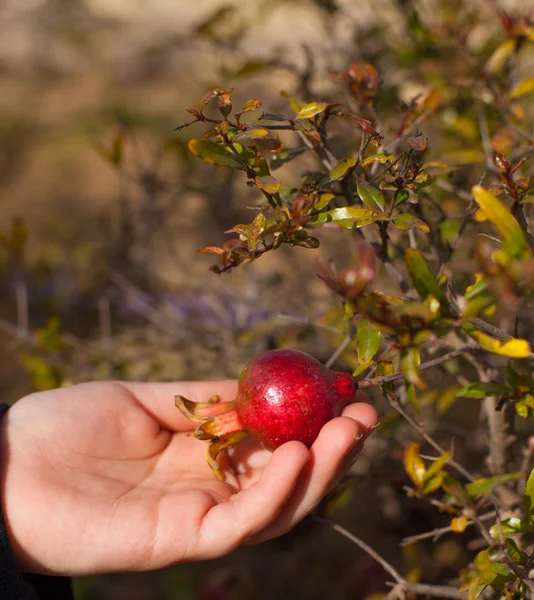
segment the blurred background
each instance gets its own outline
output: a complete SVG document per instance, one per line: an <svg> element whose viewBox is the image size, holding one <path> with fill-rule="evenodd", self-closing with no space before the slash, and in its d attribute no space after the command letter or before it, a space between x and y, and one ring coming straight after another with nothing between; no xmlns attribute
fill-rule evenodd
<svg viewBox="0 0 534 600"><path fill-rule="evenodd" d="M282 90L302 100L344 97L332 75L356 61L370 61L406 103L438 80L429 54L418 64L417 27L445 27L448 19L479 18L467 41L476 51L501 30L496 8L534 10L532 1L490 3L486 1L332 0L1 0L0 7L0 387L3 398L13 401L29 392L72 382L109 378L168 380L234 378L253 355L270 347L289 344L326 361L340 340L306 326L307 319L330 318L332 294L315 275L317 258L344 260L349 252L326 234L319 252L285 247L220 278L208 271L212 258L195 252L201 246L222 244L225 229L252 219L256 196L233 171L211 167L188 153L187 140L203 133L201 126L172 131L190 117L184 109L198 108L201 97L212 87L234 87L233 104L260 97L267 112L290 114ZM208 563L182 566L151 574L114 575L76 580L77 598L87 600L193 600L382 598L386 577L382 570L348 541L308 521L282 539ZM354 468L353 475L328 502L337 519L374 545L403 572L424 568L427 581L447 581L466 560L462 544L450 539L426 548L397 547L401 537L437 526L422 506L403 497L402 448L390 467L391 445L381 438L370 443ZM298 169L280 170L287 184L298 180Z"/></svg>

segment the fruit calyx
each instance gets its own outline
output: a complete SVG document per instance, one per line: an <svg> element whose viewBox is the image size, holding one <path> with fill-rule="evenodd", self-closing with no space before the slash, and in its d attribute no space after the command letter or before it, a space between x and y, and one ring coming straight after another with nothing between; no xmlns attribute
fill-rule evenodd
<svg viewBox="0 0 534 600"><path fill-rule="evenodd" d="M225 476L217 460L218 454L223 450L249 437L247 432L243 428L239 420L235 407L237 401L223 402L216 395L209 403L197 403L178 395L175 398L175 404L188 419L199 424L194 433L196 439L209 441L207 448L207 461L217 479L224 482Z"/></svg>

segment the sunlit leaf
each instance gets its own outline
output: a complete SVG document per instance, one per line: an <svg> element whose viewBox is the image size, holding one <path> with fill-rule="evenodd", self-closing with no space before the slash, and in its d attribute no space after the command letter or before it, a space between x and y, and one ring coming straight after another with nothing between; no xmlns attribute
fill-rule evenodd
<svg viewBox="0 0 534 600"><path fill-rule="evenodd" d="M335 195L332 193L324 193L319 196L319 199L315 202L314 207L315 210L320 210L326 207L329 203L329 202L335 198Z"/></svg>
<svg viewBox="0 0 534 600"><path fill-rule="evenodd" d="M445 451L444 453L439 456L436 460L434 460L427 470L426 475L427 479L436 475L441 471L451 456L451 454L449 451Z"/></svg>
<svg viewBox="0 0 534 600"><path fill-rule="evenodd" d="M534 92L534 76L532 76L523 80L516 85L512 90L509 95L510 99L516 99L528 94Z"/></svg>
<svg viewBox="0 0 534 600"><path fill-rule="evenodd" d="M408 231L414 228L414 227L427 234L430 230L429 226L423 221L417 217L409 213L403 213L392 218L391 221L396 227L402 231Z"/></svg>
<svg viewBox="0 0 534 600"><path fill-rule="evenodd" d="M266 219L264 213L259 213L252 222L251 231L250 235L247 242L247 246L250 251L253 252L256 250L258 242L260 241L265 230Z"/></svg>
<svg viewBox="0 0 534 600"><path fill-rule="evenodd" d="M256 111L260 108L261 108L262 104L261 100L257 99L251 99L246 102L239 114Z"/></svg>
<svg viewBox="0 0 534 600"><path fill-rule="evenodd" d="M512 358L524 358L528 357L531 351L529 343L525 339L515 338L505 341L498 340L476 329L469 323L465 323L462 328L476 341L482 346L494 353Z"/></svg>
<svg viewBox="0 0 534 600"><path fill-rule="evenodd" d="M326 103L318 102L312 102L301 107L297 114L295 118L298 119L310 119L321 113L326 109L327 105Z"/></svg>
<svg viewBox="0 0 534 600"><path fill-rule="evenodd" d="M422 487L424 482L426 469L425 464L420 455L420 445L415 442L411 442L406 448L404 454L404 466L407 474L415 486L418 488Z"/></svg>
<svg viewBox="0 0 534 600"><path fill-rule="evenodd" d="M358 194L361 199L366 205L375 210L379 210L383 212L385 208L385 199L382 193L379 189L369 186L365 185L358 181L357 188Z"/></svg>
<svg viewBox="0 0 534 600"><path fill-rule="evenodd" d="M519 472L516 472L494 477L479 479L466 485L465 489L471 497L486 495L491 492L494 487L508 481L519 479L523 477L523 473Z"/></svg>
<svg viewBox="0 0 534 600"><path fill-rule="evenodd" d="M410 404L418 415L420 414L420 404L414 383L406 383L406 397L408 404Z"/></svg>
<svg viewBox="0 0 534 600"><path fill-rule="evenodd" d="M200 139L191 139L188 144L188 148L194 155L211 164L224 167L245 170L246 168L242 161L234 154L229 150L213 141Z"/></svg>
<svg viewBox="0 0 534 600"><path fill-rule="evenodd" d="M318 225L331 222L336 224L344 228L349 229L361 227L385 218L376 211L359 207L340 207L314 216L309 222L311 225Z"/></svg>
<svg viewBox="0 0 534 600"><path fill-rule="evenodd" d="M259 177L255 178L256 185L261 189L267 193L272 195L277 193L280 189L281 183L271 176L267 176L265 177Z"/></svg>
<svg viewBox="0 0 534 600"><path fill-rule="evenodd" d="M451 530L456 533L463 533L465 530L467 526L468 522L467 518L464 516L459 516L461 517L456 517L451 520L450 525Z"/></svg>
<svg viewBox="0 0 534 600"><path fill-rule="evenodd" d="M512 390L505 386L497 384L481 382L474 382L465 386L457 392L456 396L464 398L484 398L490 396L500 396L512 392Z"/></svg>
<svg viewBox="0 0 534 600"><path fill-rule="evenodd" d="M496 228L502 236L503 242L503 248L513 256L524 257L528 252L528 245L524 234L519 224L506 206L493 194L481 186L477 185L472 188L473 195L480 209Z"/></svg>
<svg viewBox="0 0 534 600"><path fill-rule="evenodd" d="M492 75L494 75L500 72L510 56L511 56L517 47L517 43L515 39L507 39L498 46L491 55L485 66L485 70Z"/></svg>
<svg viewBox="0 0 534 600"><path fill-rule="evenodd" d="M501 522L501 529L504 536L519 535L526 533L533 533L533 526L527 521L516 517L512 517ZM500 539L500 533L498 524L494 524L489 531L492 537L496 539Z"/></svg>
<svg viewBox="0 0 534 600"><path fill-rule="evenodd" d="M369 364L380 347L382 338L382 334L376 328L372 323L364 319L360 323L357 330L356 339L356 346L358 354L358 360L361 365L365 365Z"/></svg>
<svg viewBox="0 0 534 600"><path fill-rule="evenodd" d="M382 164L391 163L394 161L395 157L391 155L387 155L383 153L374 154L369 156L362 161L362 166L367 166L376 162Z"/></svg>
<svg viewBox="0 0 534 600"><path fill-rule="evenodd" d="M346 176L350 171L358 162L356 158L348 158L343 160L326 175L322 183L324 184L339 180Z"/></svg>
<svg viewBox="0 0 534 600"><path fill-rule="evenodd" d="M414 384L420 389L426 389L426 385L422 379L419 372L420 356L419 348L414 346L403 349L401 356L401 361L400 363L401 369L407 381Z"/></svg>

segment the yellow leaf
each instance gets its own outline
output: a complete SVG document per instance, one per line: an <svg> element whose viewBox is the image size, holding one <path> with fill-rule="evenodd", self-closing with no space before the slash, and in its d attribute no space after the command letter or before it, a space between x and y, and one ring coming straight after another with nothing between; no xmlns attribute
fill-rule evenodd
<svg viewBox="0 0 534 600"><path fill-rule="evenodd" d="M485 66L486 72L493 75L499 73L507 60L514 51L516 47L516 39L508 39L503 42L497 47L488 60Z"/></svg>
<svg viewBox="0 0 534 600"><path fill-rule="evenodd" d="M466 517L464 516L460 516L462 517L457 517L452 519L450 523L451 530L456 533L461 533L465 531L468 522Z"/></svg>
<svg viewBox="0 0 534 600"><path fill-rule="evenodd" d="M528 245L524 234L519 224L514 217L508 207L501 202L496 196L479 185L475 185L472 189L473 195L480 209L501 234L503 241L503 246L507 252L515 256L525 256L528 252Z"/></svg>
<svg viewBox="0 0 534 600"><path fill-rule="evenodd" d="M325 103L317 102L313 102L303 106L300 110L296 116L296 119L308 119L312 118L318 114L319 114L325 110L327 105Z"/></svg>
<svg viewBox="0 0 534 600"><path fill-rule="evenodd" d="M482 346L494 353L512 358L524 358L528 357L531 351L530 345L526 340L518 338L513 338L506 341L499 341L476 329L473 325L467 323L463 325L464 330L476 341Z"/></svg>
<svg viewBox="0 0 534 600"><path fill-rule="evenodd" d="M515 87L511 91L509 95L509 99L516 99L523 96L534 92L534 76L526 79L522 81Z"/></svg>
<svg viewBox="0 0 534 600"><path fill-rule="evenodd" d="M483 222L487 221L487 218L485 214L481 209L477 210L474 216L475 220L478 222Z"/></svg>
<svg viewBox="0 0 534 600"><path fill-rule="evenodd" d="M417 442L412 442L406 447L404 457L404 464L406 472L416 487L420 488L424 481L426 469L424 462L420 455L419 450L420 446Z"/></svg>

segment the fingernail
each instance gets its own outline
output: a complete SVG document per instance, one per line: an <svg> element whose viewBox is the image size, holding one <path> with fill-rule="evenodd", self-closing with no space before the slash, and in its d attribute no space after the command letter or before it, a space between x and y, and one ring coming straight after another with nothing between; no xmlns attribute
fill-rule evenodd
<svg viewBox="0 0 534 600"><path fill-rule="evenodd" d="M372 432L377 429L380 425L380 421L375 424L368 427L369 431Z"/></svg>

